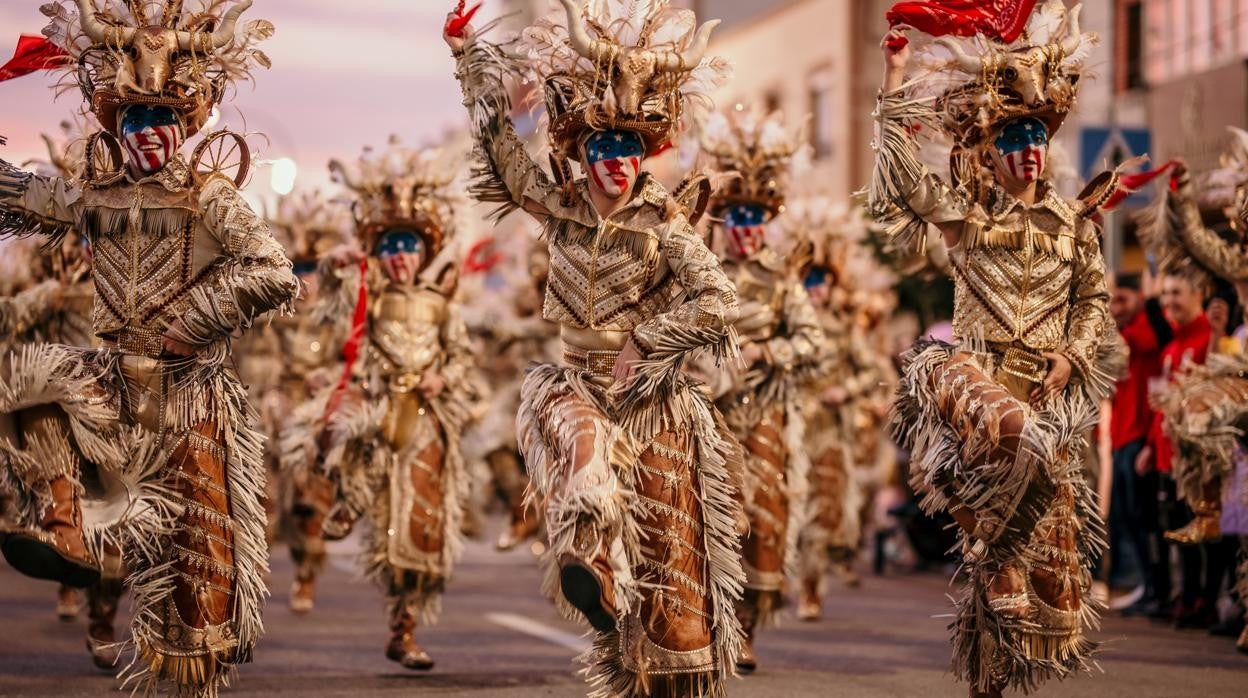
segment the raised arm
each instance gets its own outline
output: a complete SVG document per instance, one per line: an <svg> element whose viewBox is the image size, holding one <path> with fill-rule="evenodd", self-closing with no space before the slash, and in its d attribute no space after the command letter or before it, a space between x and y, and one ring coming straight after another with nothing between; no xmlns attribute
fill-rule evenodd
<svg viewBox="0 0 1248 698"><path fill-rule="evenodd" d="M464 28L462 37L444 36L456 58L456 76L461 85L480 162L476 168L472 194L480 201L500 204L493 214L497 220L520 207L540 220L563 209L561 190L544 170L531 159L510 118L511 104L502 76L511 71L507 58L500 47L484 39L469 26Z"/></svg>
<svg viewBox="0 0 1248 698"><path fill-rule="evenodd" d="M62 178L38 176L15 167L0 158L0 236L16 236L40 234L55 238L66 234L73 226L76 218L74 210L80 195L79 189Z"/></svg>
<svg viewBox="0 0 1248 698"><path fill-rule="evenodd" d="M876 155L874 171L869 189L869 209L873 216L887 225L889 235L902 247L921 252L926 242L925 223L934 224L941 231L947 246L954 247L960 242L963 221L969 212L969 202L919 161L919 146L912 131L916 124L933 123L936 116L930 105L923 101L909 98L904 85L905 75L911 52L906 38L900 30L892 30L884 37L881 46L885 59L885 73L876 111L877 129L873 145Z"/></svg>
<svg viewBox="0 0 1248 698"><path fill-rule="evenodd" d="M1167 216L1170 227L1170 233L1197 262L1213 271L1219 276L1233 283L1242 284L1248 281L1248 258L1204 225L1194 193L1194 187L1189 174L1184 167L1176 171L1177 184L1176 191L1167 193Z"/></svg>
<svg viewBox="0 0 1248 698"><path fill-rule="evenodd" d="M61 282L53 279L45 281L14 296L0 298L0 342L10 342L20 337L36 326L43 323L59 309L62 297Z"/></svg>
<svg viewBox="0 0 1248 698"><path fill-rule="evenodd" d="M198 288L173 308L173 322L169 336L192 347L205 346L227 337L235 330L248 328L259 316L276 309L290 310L298 293L299 285L282 247L272 236L266 223L253 212L230 181L217 177L205 186L199 197L203 212L202 224L220 245L222 257L217 272L210 282Z"/></svg>
<svg viewBox="0 0 1248 698"><path fill-rule="evenodd" d="M803 285L799 282L789 281L784 296L781 321L785 331L783 335L771 338L765 343L764 350L773 365L789 370L801 370L815 367L820 361L820 349L826 341L817 314Z"/></svg>

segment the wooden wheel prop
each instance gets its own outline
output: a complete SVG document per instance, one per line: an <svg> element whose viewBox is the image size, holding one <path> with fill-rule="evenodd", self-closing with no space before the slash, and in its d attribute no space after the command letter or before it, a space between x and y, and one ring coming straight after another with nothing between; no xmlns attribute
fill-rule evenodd
<svg viewBox="0 0 1248 698"><path fill-rule="evenodd" d="M243 137L233 132L222 130L207 136L195 149L192 156L193 176L198 184L202 184L214 176L222 176L233 181L236 187L241 188L247 179L250 169L250 149Z"/></svg>

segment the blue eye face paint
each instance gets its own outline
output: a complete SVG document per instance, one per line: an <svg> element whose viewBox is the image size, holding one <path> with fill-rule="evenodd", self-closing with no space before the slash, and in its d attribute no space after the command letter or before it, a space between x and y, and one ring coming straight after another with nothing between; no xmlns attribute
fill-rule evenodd
<svg viewBox="0 0 1248 698"><path fill-rule="evenodd" d="M297 261L293 263L293 271L296 276L302 277L313 274L317 271L318 264L316 260L306 260L302 261Z"/></svg>
<svg viewBox="0 0 1248 698"><path fill-rule="evenodd" d="M1047 147L1049 141L1047 128L1043 122L1036 118L1029 117L1012 121L1006 124L998 135L994 143L997 149L1003 156L1021 151L1029 147Z"/></svg>
<svg viewBox="0 0 1248 698"><path fill-rule="evenodd" d="M414 254L423 254L425 245L423 240L416 232L405 229L396 229L384 233L379 240L376 247L376 254L381 258L403 253Z"/></svg>
<svg viewBox="0 0 1248 698"><path fill-rule="evenodd" d="M162 126L181 126L177 116L173 109L167 106L135 105L126 109L122 118L120 129L123 134L138 132L150 126L154 128Z"/></svg>
<svg viewBox="0 0 1248 698"><path fill-rule="evenodd" d="M812 267L808 272L804 280L804 286L808 291L813 288L826 284L829 280L830 274L829 270L823 267Z"/></svg>
<svg viewBox="0 0 1248 698"><path fill-rule="evenodd" d="M590 165L607 160L634 158L643 158L645 151L644 144L640 135L635 132L619 130L596 131L587 139L585 147L587 160Z"/></svg>

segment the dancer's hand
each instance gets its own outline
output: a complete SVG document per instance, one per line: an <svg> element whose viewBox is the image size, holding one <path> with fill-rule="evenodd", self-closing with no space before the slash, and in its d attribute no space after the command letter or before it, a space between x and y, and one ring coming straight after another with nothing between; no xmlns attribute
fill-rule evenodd
<svg viewBox="0 0 1248 698"><path fill-rule="evenodd" d="M1152 472L1155 464L1154 454L1151 446L1145 445L1137 455L1134 464L1134 468L1137 475L1141 477L1145 477Z"/></svg>
<svg viewBox="0 0 1248 698"><path fill-rule="evenodd" d="M1046 352L1042 354L1050 363L1049 370L1042 384L1033 390L1030 397L1032 402L1036 403L1044 399L1048 399L1061 393L1066 387L1069 382L1072 372L1072 367L1069 359L1058 353Z"/></svg>
<svg viewBox="0 0 1248 698"><path fill-rule="evenodd" d="M437 397L442 393L446 386L445 379L435 372L427 372L422 377L417 387L418 392L426 399L433 399Z"/></svg>
<svg viewBox="0 0 1248 698"><path fill-rule="evenodd" d="M180 319L175 319L166 330L162 338L162 348L165 353L183 357L194 355L196 351L194 347L181 341L176 337L184 336L182 330L182 324Z"/></svg>
<svg viewBox="0 0 1248 698"><path fill-rule="evenodd" d="M904 82L905 73L912 55L912 50L905 32L910 28L902 24L889 30L881 40L880 47L885 59L885 67L883 87L884 91L890 92L900 87Z"/></svg>
<svg viewBox="0 0 1248 698"><path fill-rule="evenodd" d="M447 15L443 30L443 38L454 53L460 52L466 42L474 33L474 29L469 22L473 16L480 8L480 3L465 12L465 2L461 0L455 9Z"/></svg>
<svg viewBox="0 0 1248 698"><path fill-rule="evenodd" d="M635 363L643 358L641 352L630 338L621 350L616 359L613 370L612 376L615 383L619 384L630 378L635 369Z"/></svg>

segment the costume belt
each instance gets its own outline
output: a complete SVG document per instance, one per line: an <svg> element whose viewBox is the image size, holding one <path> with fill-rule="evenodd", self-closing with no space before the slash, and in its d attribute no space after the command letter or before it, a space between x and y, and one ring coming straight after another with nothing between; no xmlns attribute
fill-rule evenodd
<svg viewBox="0 0 1248 698"><path fill-rule="evenodd" d="M156 359L163 358L163 333L153 329L126 326L105 337L106 340L111 340L120 351L127 354Z"/></svg>
<svg viewBox="0 0 1248 698"><path fill-rule="evenodd" d="M1001 357L998 370L1011 376L1038 384L1043 383L1048 373L1048 360L1038 351L1017 343L999 343L989 342L988 346L991 351Z"/></svg>
<svg viewBox="0 0 1248 698"><path fill-rule="evenodd" d="M571 367L586 371L595 377L609 377L613 375L616 358L620 354L619 350L589 350L565 344L563 346L563 357L564 363Z"/></svg>

